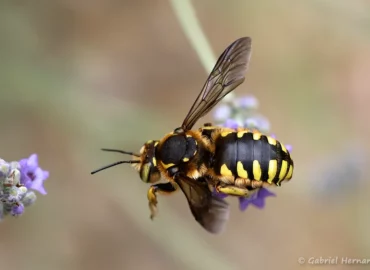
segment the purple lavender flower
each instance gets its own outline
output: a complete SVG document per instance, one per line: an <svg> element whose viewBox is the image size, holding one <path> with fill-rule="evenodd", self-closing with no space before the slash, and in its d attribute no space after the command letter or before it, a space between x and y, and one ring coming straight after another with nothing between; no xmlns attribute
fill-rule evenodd
<svg viewBox="0 0 370 270"><path fill-rule="evenodd" d="M254 192L248 197L239 197L239 208L241 211L245 211L248 207L249 205L253 205L260 209L264 208L265 204L265 200L266 198L271 196L275 197L277 195L266 188L262 187L263 188L260 188ZM220 193L215 190L213 190L213 194L217 197L223 199L227 197L228 197L228 195L223 193Z"/></svg>
<svg viewBox="0 0 370 270"><path fill-rule="evenodd" d="M9 162L0 159L0 221L7 215L18 216L23 214L25 210L25 207L32 205L36 200L36 194L28 189L31 188L36 190L43 194L47 194L42 184L50 174L42 170L38 165L37 155L33 154L28 159L23 159L19 162L15 161Z"/></svg>
<svg viewBox="0 0 370 270"><path fill-rule="evenodd" d="M229 195L222 193L218 192L216 189L213 189L212 193L214 193L212 194L221 199L227 198L226 197Z"/></svg>
<svg viewBox="0 0 370 270"><path fill-rule="evenodd" d="M23 214L24 210L24 205L20 203L21 204L12 206L11 211L11 215L15 216L19 216L19 215Z"/></svg>
<svg viewBox="0 0 370 270"><path fill-rule="evenodd" d="M276 195L267 189L263 187L259 189L255 192L256 193L251 194L251 196L247 198L241 197L239 197L239 207L241 211L245 211L249 205L253 205L260 209L264 208L265 204L265 199L270 196L276 196Z"/></svg>
<svg viewBox="0 0 370 270"><path fill-rule="evenodd" d="M231 97L231 98L222 100L216 109L214 115L215 124L218 125L230 128L244 127L250 129L256 129L266 134L270 134L270 124L267 118L257 112L259 104L257 99L251 95L247 95L239 98ZM239 197L239 207L242 212L247 209L249 205L253 205L261 209L265 206L265 198L276 195L267 189L263 187L253 193L250 197L246 198ZM228 195L213 191L216 197L224 198ZM286 145L287 151L292 152L292 145ZM270 135L270 136L276 139L275 133Z"/></svg>
<svg viewBox="0 0 370 270"><path fill-rule="evenodd" d="M49 172L47 171L43 171L38 165L38 158L36 154L33 154L28 158L20 160L21 172L21 183L25 185L28 188L35 190L44 195L47 194L47 193L43 185L43 183L49 176Z"/></svg>

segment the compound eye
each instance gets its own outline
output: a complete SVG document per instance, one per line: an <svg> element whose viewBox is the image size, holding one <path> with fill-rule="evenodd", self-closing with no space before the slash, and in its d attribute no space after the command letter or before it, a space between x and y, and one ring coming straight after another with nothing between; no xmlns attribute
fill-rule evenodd
<svg viewBox="0 0 370 270"><path fill-rule="evenodd" d="M142 166L139 173L140 173L140 177L143 182L148 183L153 183L159 181L161 177L161 175L157 167L153 166L153 164L149 162L142 165Z"/></svg>
<svg viewBox="0 0 370 270"><path fill-rule="evenodd" d="M150 163L146 163L142 165L139 173L140 175L140 177L142 181L147 183L148 182L149 182L150 169L151 165Z"/></svg>

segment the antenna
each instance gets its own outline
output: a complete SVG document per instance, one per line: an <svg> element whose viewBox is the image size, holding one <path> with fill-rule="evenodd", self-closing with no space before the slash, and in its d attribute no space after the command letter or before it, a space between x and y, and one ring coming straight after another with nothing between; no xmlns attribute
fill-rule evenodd
<svg viewBox="0 0 370 270"><path fill-rule="evenodd" d="M129 164L140 163L140 161L138 160L132 160L130 161L119 161L112 164L107 165L92 172L90 173L93 174L94 174L98 172L120 164L129 163Z"/></svg>

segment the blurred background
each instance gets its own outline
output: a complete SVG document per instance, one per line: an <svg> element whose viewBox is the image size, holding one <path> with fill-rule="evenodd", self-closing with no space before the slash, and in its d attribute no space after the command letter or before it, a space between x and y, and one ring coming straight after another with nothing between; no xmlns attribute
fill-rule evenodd
<svg viewBox="0 0 370 270"><path fill-rule="evenodd" d="M77 269L99 270L104 269L299 269L313 266L297 264L298 257L329 257L370 258L370 182L366 168L369 164L370 38L370 2L364 0L278 1L211 0L191 1L198 19L216 57L232 42L241 36L251 36L253 41L252 59L246 81L235 92L236 97L252 93L260 102L260 111L270 120L272 132L285 144L292 144L295 172L292 182L274 190L278 196L268 198L265 209L250 208L244 212L239 212L237 200L228 198L232 211L226 232L219 236L210 235L195 222L181 193L159 197L159 214L153 223L149 218L146 194L148 187L130 166L121 165L93 176L89 172L99 167L122 159L122 155L100 152L101 147L138 151L145 141L158 138L180 125L208 75L169 1L65 0L3 1L0 5L0 75L1 157L9 161L27 157L38 152L40 166L51 173L45 184L47 196L38 195L38 201L19 218L7 217L1 224L0 256L2 269ZM351 265L316 265L315 269L353 269ZM197 124L212 120L211 114ZM369 265L358 266L368 269Z"/></svg>

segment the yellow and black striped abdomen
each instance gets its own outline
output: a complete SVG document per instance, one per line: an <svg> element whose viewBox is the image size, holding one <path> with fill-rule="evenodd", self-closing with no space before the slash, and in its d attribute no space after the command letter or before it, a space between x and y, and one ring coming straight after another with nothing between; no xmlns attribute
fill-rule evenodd
<svg viewBox="0 0 370 270"><path fill-rule="evenodd" d="M236 132L221 132L215 142L215 152L213 168L216 174L224 176L231 176L253 180L264 181L278 185L285 179L289 180L292 176L294 165L289 153L283 145L274 139L256 132L251 132L247 130Z"/></svg>

